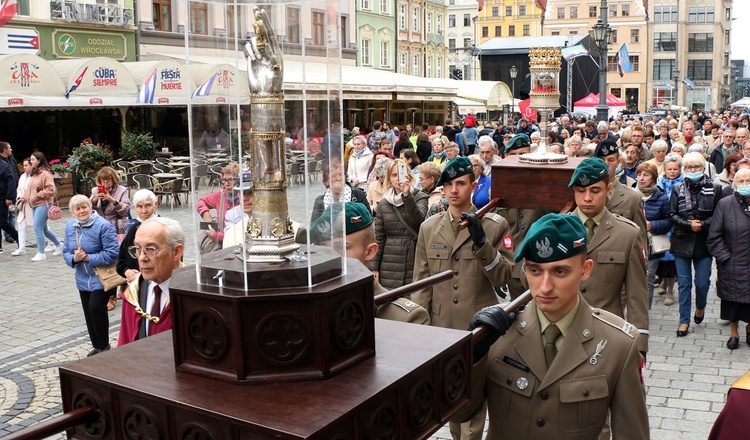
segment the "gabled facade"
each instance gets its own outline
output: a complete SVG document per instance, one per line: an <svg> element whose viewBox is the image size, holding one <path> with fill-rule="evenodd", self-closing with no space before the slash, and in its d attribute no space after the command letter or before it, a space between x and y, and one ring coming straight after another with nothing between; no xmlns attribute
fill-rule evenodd
<svg viewBox="0 0 750 440"><path fill-rule="evenodd" d="M424 76L424 56L425 38L424 5L423 1L413 0L396 0L396 32L398 44L397 47L397 72L417 76Z"/></svg>
<svg viewBox="0 0 750 440"><path fill-rule="evenodd" d="M430 78L442 78L447 76L447 51L444 40L445 28L446 7L442 0L427 0L425 3L424 22L425 20L425 47L424 76Z"/></svg>
<svg viewBox="0 0 750 440"><path fill-rule="evenodd" d="M357 35L356 39L358 47L357 65L395 72L396 66L395 0L355 0Z"/></svg>

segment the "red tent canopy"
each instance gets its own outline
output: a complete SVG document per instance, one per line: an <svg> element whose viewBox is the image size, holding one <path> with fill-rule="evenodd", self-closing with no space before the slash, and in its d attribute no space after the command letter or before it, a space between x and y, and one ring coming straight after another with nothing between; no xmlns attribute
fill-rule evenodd
<svg viewBox="0 0 750 440"><path fill-rule="evenodd" d="M574 102L574 107L596 107L599 103L599 95L591 93L590 94L578 101ZM612 94L607 94L607 105L614 107L623 107L627 105L625 102L616 97Z"/></svg>

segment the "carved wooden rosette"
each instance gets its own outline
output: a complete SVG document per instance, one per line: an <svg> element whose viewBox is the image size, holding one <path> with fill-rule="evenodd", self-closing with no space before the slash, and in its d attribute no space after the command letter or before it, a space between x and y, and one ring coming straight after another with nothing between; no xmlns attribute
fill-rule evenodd
<svg viewBox="0 0 750 440"><path fill-rule="evenodd" d="M283 94L251 94L251 126L249 160L251 169L254 194L253 217L248 224L246 234L247 254L244 258L249 262L283 262L285 257L299 248L294 242L294 237L288 213L288 204L286 196L286 165L284 147L284 119Z"/></svg>

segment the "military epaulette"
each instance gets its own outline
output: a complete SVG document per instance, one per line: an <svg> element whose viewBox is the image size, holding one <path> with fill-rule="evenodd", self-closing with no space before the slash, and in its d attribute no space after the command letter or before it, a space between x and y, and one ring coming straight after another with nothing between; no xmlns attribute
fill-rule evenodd
<svg viewBox="0 0 750 440"><path fill-rule="evenodd" d="M631 338L635 338L635 335L638 334L638 329L633 325L621 318L611 313L595 307L592 312L593 317L615 328L620 330Z"/></svg>
<svg viewBox="0 0 750 440"><path fill-rule="evenodd" d="M639 228L637 224L631 220L618 214L614 213L611 214L618 220L628 224L632 226L637 229Z"/></svg>
<svg viewBox="0 0 750 440"><path fill-rule="evenodd" d="M389 303L402 309L408 313L410 313L420 307L419 305L408 299L404 298L399 298Z"/></svg>
<svg viewBox="0 0 750 440"><path fill-rule="evenodd" d="M441 218L445 215L446 211L442 211L444 212L439 212L434 214L426 219L424 222L434 221L432 219Z"/></svg>
<svg viewBox="0 0 750 440"><path fill-rule="evenodd" d="M490 212L484 215L483 218L491 220L495 222L496 223L500 223L502 218L503 217L499 214Z"/></svg>

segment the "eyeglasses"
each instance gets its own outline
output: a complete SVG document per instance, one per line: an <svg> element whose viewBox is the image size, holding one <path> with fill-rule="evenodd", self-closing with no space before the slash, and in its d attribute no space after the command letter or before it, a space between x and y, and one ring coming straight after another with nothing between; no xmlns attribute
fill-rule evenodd
<svg viewBox="0 0 750 440"><path fill-rule="evenodd" d="M685 171L698 171L703 170L704 167L700 165L687 165L684 167Z"/></svg>
<svg viewBox="0 0 750 440"><path fill-rule="evenodd" d="M131 246L128 248L128 252L131 257L136 259L140 257L141 254L145 254L146 257L150 259L155 258L162 248L148 247L143 248L136 246Z"/></svg>
<svg viewBox="0 0 750 440"><path fill-rule="evenodd" d="M230 183L234 183L235 179L233 178L224 178L220 179L220 181L221 184Z"/></svg>

